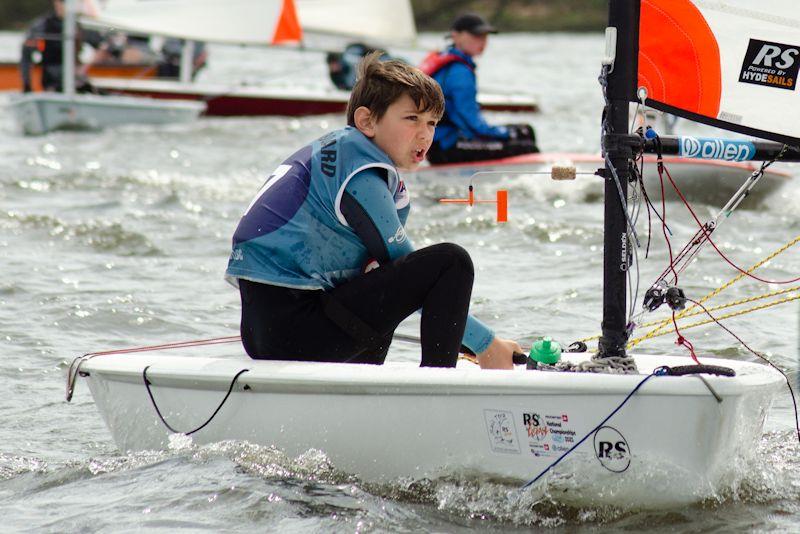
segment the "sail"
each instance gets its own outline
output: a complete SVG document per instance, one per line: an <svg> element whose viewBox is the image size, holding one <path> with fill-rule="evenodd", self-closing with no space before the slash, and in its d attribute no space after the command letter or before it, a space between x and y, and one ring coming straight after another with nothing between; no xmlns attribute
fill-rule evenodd
<svg viewBox="0 0 800 534"><path fill-rule="evenodd" d="M647 105L687 118L726 129L794 145L800 144L800 91L798 87L798 70L800 66L800 17L795 0L641 0L639 18L637 85L647 90ZM630 100L637 101L637 96L631 93Z"/></svg>
<svg viewBox="0 0 800 534"><path fill-rule="evenodd" d="M299 41L303 35L298 22L294 0L98 0L92 8L83 12L82 22L90 25L116 29L121 31L222 43L271 45Z"/></svg>
<svg viewBox="0 0 800 534"><path fill-rule="evenodd" d="M416 29L410 0L295 0L300 22L304 32L322 34L339 35L373 44L413 45L416 39Z"/></svg>

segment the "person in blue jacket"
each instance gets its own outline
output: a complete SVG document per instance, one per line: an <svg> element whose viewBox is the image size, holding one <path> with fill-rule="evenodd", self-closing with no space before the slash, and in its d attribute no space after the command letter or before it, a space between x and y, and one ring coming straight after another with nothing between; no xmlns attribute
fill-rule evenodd
<svg viewBox="0 0 800 534"><path fill-rule="evenodd" d="M426 57L420 67L427 74L433 77L441 86L445 99L445 113L436 131L433 144L428 154L428 160L433 164L496 159L527 153L538 152L533 128L527 124L513 124L498 126L489 125L482 117L477 99L476 67L473 57L480 55L485 49L489 33L498 33L482 16L472 13L467 13L456 18L451 27L452 45L442 52L433 52Z"/></svg>
<svg viewBox="0 0 800 534"><path fill-rule="evenodd" d="M245 351L256 359L340 362L383 364L396 327L410 314L421 310L421 366L454 367L462 344L476 355L482 368L511 368L513 352L521 350L516 342L496 337L490 328L468 314L474 271L468 252L456 244L442 243L415 250L404 228L410 208L408 193L398 174L398 168L413 170L423 161L431 145L436 124L445 106L438 84L416 68L398 60L380 61L378 52L364 59L347 108L347 127L329 133L298 150L275 169L252 200L235 231L225 279L239 287L242 304L241 333Z"/></svg>

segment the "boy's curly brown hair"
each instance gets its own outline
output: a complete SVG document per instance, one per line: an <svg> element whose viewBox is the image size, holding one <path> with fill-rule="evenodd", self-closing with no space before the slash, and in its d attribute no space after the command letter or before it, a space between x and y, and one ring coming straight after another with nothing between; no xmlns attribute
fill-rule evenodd
<svg viewBox="0 0 800 534"><path fill-rule="evenodd" d="M437 82L417 68L399 60L380 61L381 52L377 51L368 55L359 63L357 81L352 91L347 108L347 125L355 126L354 114L356 109L362 106L367 107L375 119L379 120L385 113L388 107L404 94L408 95L422 112L431 112L438 122L444 112L444 96Z"/></svg>

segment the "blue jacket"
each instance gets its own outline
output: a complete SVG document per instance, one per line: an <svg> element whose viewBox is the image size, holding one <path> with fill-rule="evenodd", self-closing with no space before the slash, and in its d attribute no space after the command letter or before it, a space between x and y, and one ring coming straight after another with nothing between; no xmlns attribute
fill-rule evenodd
<svg viewBox="0 0 800 534"><path fill-rule="evenodd" d="M465 62L453 61L431 75L441 86L445 99L445 114L437 126L433 140L443 149L448 149L454 145L459 137L466 139L482 138L505 139L510 138L507 129L502 126L491 126L482 118L477 100L477 84L474 70L475 64L471 57L455 47L450 46L442 55L453 54L462 58Z"/></svg>

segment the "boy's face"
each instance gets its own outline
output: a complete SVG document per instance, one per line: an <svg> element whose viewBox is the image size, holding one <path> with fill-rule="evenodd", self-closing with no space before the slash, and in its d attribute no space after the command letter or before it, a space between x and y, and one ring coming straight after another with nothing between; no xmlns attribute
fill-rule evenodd
<svg viewBox="0 0 800 534"><path fill-rule="evenodd" d="M423 112L418 109L413 100L405 93L389 106L383 116L377 122L366 107L361 107L356 110L355 117L355 123L357 128L368 137L380 148L387 153L397 167L403 170L415 170L424 159L433 141L433 136L437 120L430 111Z"/></svg>

